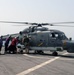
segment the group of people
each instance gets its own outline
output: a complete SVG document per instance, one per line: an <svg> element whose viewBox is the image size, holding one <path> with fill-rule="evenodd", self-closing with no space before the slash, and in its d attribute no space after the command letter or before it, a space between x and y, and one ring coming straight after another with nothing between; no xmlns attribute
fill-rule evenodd
<svg viewBox="0 0 74 75"><path fill-rule="evenodd" d="M25 48L28 48L29 44L29 39L25 34L24 36L22 32L21 31L17 37L8 36L10 37L6 38L4 46L5 48L5 54L8 53L13 53L13 54L17 53L17 44L19 43L25 46ZM3 43L3 39L1 35L0 40L0 54L1 52L2 47Z"/></svg>

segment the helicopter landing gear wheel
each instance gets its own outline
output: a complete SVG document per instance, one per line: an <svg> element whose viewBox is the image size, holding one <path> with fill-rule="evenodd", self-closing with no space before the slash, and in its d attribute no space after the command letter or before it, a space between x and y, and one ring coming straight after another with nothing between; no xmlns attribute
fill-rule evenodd
<svg viewBox="0 0 74 75"><path fill-rule="evenodd" d="M52 54L54 56L58 56L58 54L55 50Z"/></svg>
<svg viewBox="0 0 74 75"><path fill-rule="evenodd" d="M41 50L35 50L35 54L42 54L45 53Z"/></svg>
<svg viewBox="0 0 74 75"><path fill-rule="evenodd" d="M38 51L39 54L43 54L44 52L41 50Z"/></svg>

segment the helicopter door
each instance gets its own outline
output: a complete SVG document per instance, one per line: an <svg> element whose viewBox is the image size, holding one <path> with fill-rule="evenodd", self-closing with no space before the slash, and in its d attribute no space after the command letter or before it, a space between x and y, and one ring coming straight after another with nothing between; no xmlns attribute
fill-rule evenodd
<svg viewBox="0 0 74 75"><path fill-rule="evenodd" d="M33 47L34 45L34 48L37 44L37 34L35 33L28 36L30 36L31 37L30 42L30 46Z"/></svg>

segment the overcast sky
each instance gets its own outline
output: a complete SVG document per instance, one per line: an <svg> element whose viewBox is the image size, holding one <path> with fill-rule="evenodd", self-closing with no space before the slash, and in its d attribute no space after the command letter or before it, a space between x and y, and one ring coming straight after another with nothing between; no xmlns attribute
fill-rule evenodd
<svg viewBox="0 0 74 75"><path fill-rule="evenodd" d="M70 21L74 21L74 0L0 0L0 21L4 20L5 21L14 21L29 22L47 23L45 22L49 23L57 22ZM26 28L28 26L11 26L13 25L17 25L15 24L6 24L0 23L0 35L10 34L12 33L16 33ZM74 28L72 27L48 27L51 29L57 29L62 31L65 32L66 36L68 37L72 37L74 40Z"/></svg>

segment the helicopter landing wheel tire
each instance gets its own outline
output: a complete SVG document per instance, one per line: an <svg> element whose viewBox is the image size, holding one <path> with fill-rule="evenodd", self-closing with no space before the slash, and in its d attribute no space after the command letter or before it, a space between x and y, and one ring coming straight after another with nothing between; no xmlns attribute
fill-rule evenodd
<svg viewBox="0 0 74 75"><path fill-rule="evenodd" d="M41 54L45 53L41 50L35 50L35 52L33 53L37 54Z"/></svg>
<svg viewBox="0 0 74 75"><path fill-rule="evenodd" d="M58 56L58 53L56 51L51 54L54 56Z"/></svg>
<svg viewBox="0 0 74 75"><path fill-rule="evenodd" d="M38 50L37 52L38 54L42 54L45 53L41 50Z"/></svg>
<svg viewBox="0 0 74 75"><path fill-rule="evenodd" d="M40 53L41 54L45 53L41 50Z"/></svg>

